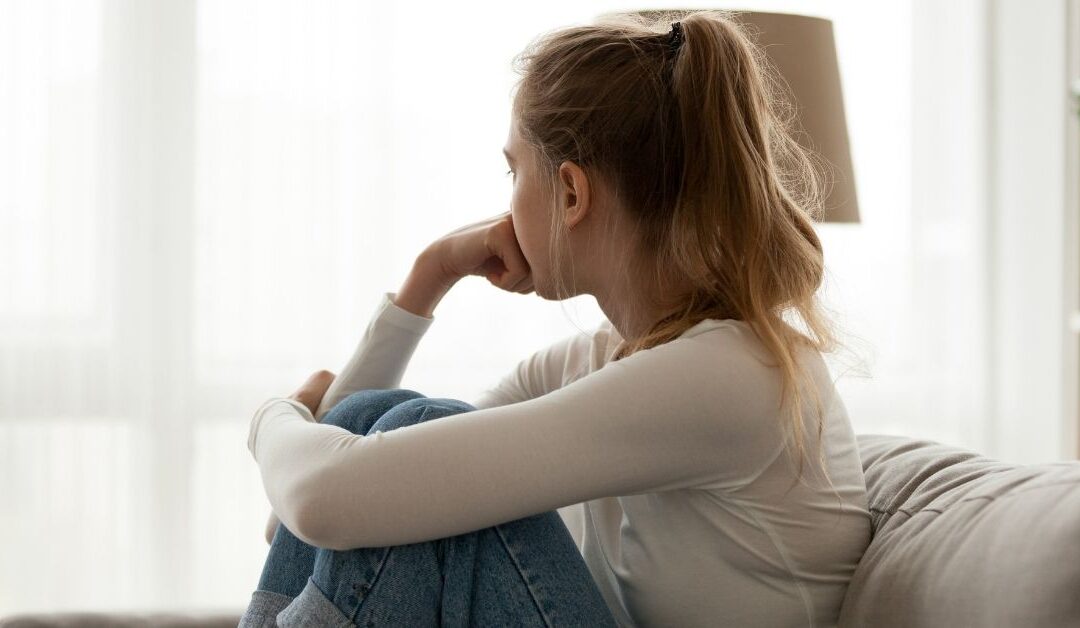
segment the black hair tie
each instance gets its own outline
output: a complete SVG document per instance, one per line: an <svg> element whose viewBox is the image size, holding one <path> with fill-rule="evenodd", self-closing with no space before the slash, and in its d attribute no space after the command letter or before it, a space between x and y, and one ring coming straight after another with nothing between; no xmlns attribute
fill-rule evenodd
<svg viewBox="0 0 1080 628"><path fill-rule="evenodd" d="M683 31L681 22L677 21L672 24L672 29L669 35L669 45L673 51L677 51L684 40Z"/></svg>

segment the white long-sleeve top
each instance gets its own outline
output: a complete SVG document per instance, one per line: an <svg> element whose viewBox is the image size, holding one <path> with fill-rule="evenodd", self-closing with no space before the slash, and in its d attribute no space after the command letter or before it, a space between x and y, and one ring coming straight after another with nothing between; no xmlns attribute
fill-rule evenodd
<svg viewBox="0 0 1080 628"><path fill-rule="evenodd" d="M783 444L788 405L779 411L780 372L749 325L743 321L706 319L668 343L609 362L622 337L606 319L590 333L575 333L530 355L471 404L478 409L388 431L358 436L336 426L319 423L302 404L285 398L270 398L253 415L248 442L273 510L296 536L314 546L337 549L416 543L460 534L554 509L581 508L580 551L614 616L622 626L834 626L847 585L871 535L865 485L855 438L844 407L819 352L807 350L801 357L812 373L826 410L825 459L836 492L813 471L813 452L803 481L791 487L795 468ZM333 382L316 414L320 417L348 394L368 388L396 388L420 339L434 320L398 307L386 291L352 357ZM817 432L810 400L804 402L808 451L816 452Z"/></svg>

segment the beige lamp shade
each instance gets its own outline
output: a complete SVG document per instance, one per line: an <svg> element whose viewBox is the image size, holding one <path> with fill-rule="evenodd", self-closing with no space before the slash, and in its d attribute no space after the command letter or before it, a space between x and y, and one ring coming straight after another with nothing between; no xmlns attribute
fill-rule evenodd
<svg viewBox="0 0 1080 628"><path fill-rule="evenodd" d="M797 141L825 161L828 186L823 198L824 222L859 222L858 207L837 58L831 21L821 18L792 14L750 11L731 13L735 20L749 26L746 30L787 84L796 109L794 136ZM641 14L650 19L666 18L675 21L693 9L667 9L620 12Z"/></svg>

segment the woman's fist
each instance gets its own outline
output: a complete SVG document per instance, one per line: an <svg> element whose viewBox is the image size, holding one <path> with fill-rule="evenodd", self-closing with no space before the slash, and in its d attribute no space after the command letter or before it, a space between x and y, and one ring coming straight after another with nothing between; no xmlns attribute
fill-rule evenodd
<svg viewBox="0 0 1080 628"><path fill-rule="evenodd" d="M432 245L444 272L451 277L474 275L485 277L493 285L505 291L527 294L533 291L531 270L519 246L512 222L512 215L509 211L490 218L462 227L443 236Z"/></svg>
<svg viewBox="0 0 1080 628"><path fill-rule="evenodd" d="M325 370L320 370L310 376L298 390L288 397L290 398L299 401L309 409L314 416L327 390L335 378L335 376L332 372Z"/></svg>

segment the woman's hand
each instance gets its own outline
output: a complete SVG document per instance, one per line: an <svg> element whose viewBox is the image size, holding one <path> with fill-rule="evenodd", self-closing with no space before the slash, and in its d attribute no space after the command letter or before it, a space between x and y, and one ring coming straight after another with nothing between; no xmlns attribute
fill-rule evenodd
<svg viewBox="0 0 1080 628"><path fill-rule="evenodd" d="M429 247L429 251L438 262L445 276L455 278L473 275L485 277L494 286L506 291L527 294L534 290L530 268L521 250L514 230L511 212L507 211L494 217L464 226L441 237Z"/></svg>
<svg viewBox="0 0 1080 628"><path fill-rule="evenodd" d="M326 370L320 370L311 375L298 390L289 396L289 398L300 402L308 408L314 416L327 390L336 377L334 373Z"/></svg>

